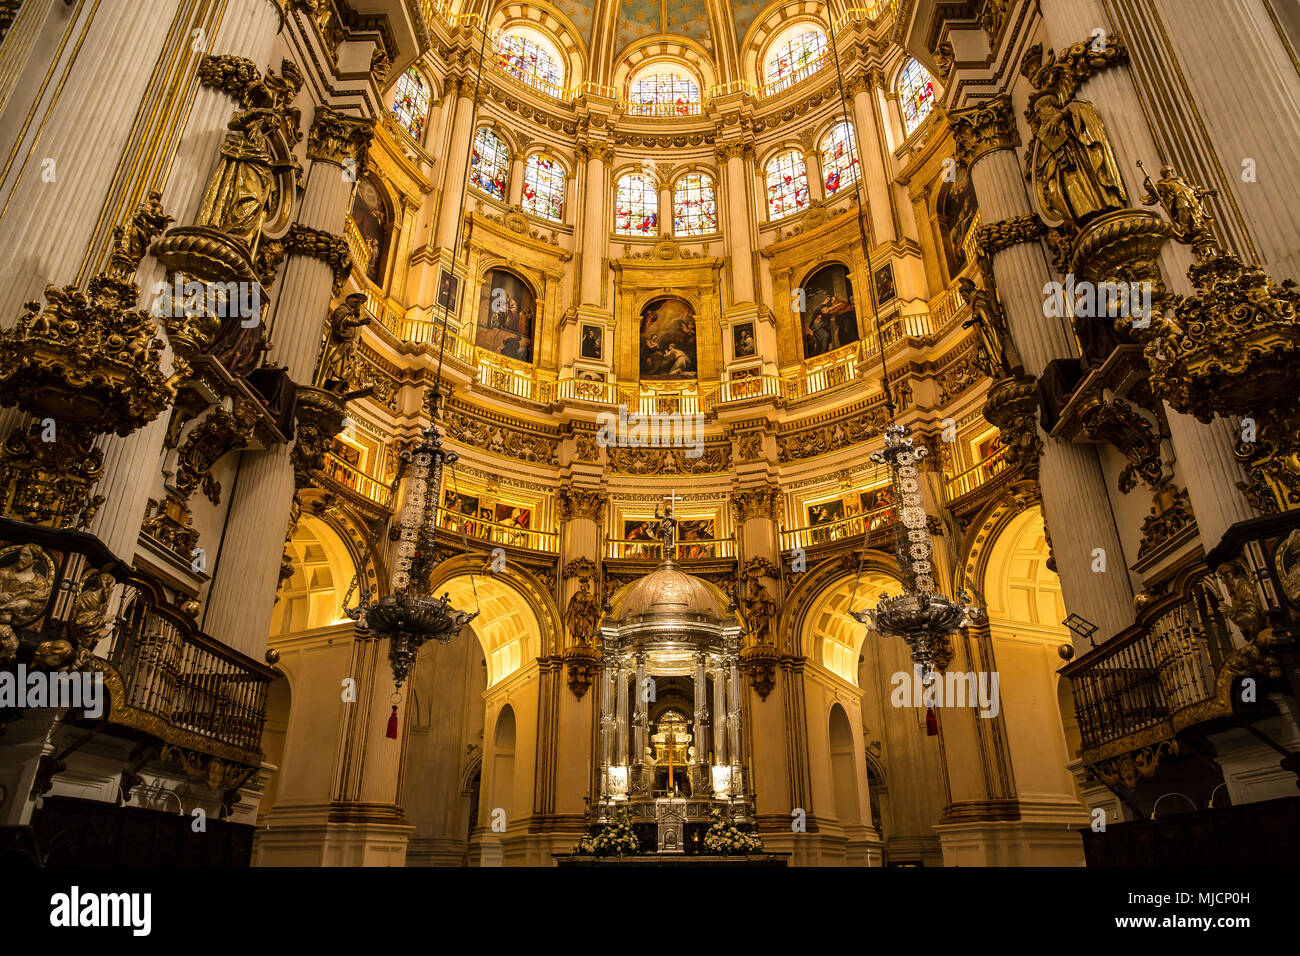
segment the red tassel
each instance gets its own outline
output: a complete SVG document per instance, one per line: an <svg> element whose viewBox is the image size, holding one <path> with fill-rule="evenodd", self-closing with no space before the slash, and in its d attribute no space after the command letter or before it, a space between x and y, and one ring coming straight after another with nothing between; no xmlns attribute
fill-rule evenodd
<svg viewBox="0 0 1300 956"><path fill-rule="evenodd" d="M392 708L392 712L389 718L386 736L390 739L397 739L398 735L398 706L394 704Z"/></svg>
<svg viewBox="0 0 1300 956"><path fill-rule="evenodd" d="M927 708L926 721L926 728L927 736L937 736L939 732L937 717L932 707ZM392 719L395 721L395 717Z"/></svg>

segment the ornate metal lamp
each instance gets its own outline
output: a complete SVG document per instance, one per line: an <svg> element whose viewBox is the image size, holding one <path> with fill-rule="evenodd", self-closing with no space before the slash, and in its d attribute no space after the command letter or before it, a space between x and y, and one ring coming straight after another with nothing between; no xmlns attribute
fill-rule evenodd
<svg viewBox="0 0 1300 956"><path fill-rule="evenodd" d="M437 426L431 422L415 446L401 454L402 465L394 486L406 475L406 499L399 519L389 535L396 540L395 567L391 577L392 592L377 599L364 594L354 608L344 608L344 613L356 622L360 635L389 639L389 657L397 693L410 674L420 648L430 640L448 644L477 614L454 609L447 594L435 598L429 585L436 566L436 520L442 469L457 459L456 453L444 450ZM396 732L396 703L389 723L392 737Z"/></svg>
<svg viewBox="0 0 1300 956"><path fill-rule="evenodd" d="M871 246L867 226L869 211L862 194L861 174L854 181L863 254L868 258L867 274L879 348L885 404L890 418L883 451L872 454L871 459L890 468L894 495L899 508L900 528L896 549L899 566L904 578L904 592L894 597L882 597L874 610L849 611L855 619L883 635L901 637L911 649L912 660L921 667L923 684L932 683L935 670L945 668L952 658L951 635L967 628L984 613L972 603L964 589L959 589L955 601L935 590L930 535L920 490L917 462L927 454L926 448L915 448L906 427L898 424L886 363L886 344L881 333L874 278L869 262ZM844 122L849 123L847 101L836 43L830 43L839 85ZM869 522L864 522L864 554L870 532ZM930 714L927 723L936 734ZM834 38L834 29L830 28L827 35Z"/></svg>

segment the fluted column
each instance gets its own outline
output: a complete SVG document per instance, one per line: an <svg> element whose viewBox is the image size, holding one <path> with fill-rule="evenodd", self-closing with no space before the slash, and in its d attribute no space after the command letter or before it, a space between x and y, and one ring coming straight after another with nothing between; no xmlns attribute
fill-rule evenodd
<svg viewBox="0 0 1300 956"><path fill-rule="evenodd" d="M705 722L707 714L707 693L706 656L702 653L697 656L696 671L694 685L694 741L696 749L696 763L701 769L701 779L707 781L707 754L705 744Z"/></svg>
<svg viewBox="0 0 1300 956"><path fill-rule="evenodd" d="M1174 455L1177 480L1185 487L1206 552L1213 548L1231 524L1257 516L1236 486L1244 477L1233 451L1235 440L1231 424L1220 419L1206 426L1166 405L1164 409ZM1151 171L1161 153L1151 136L1143 106L1128 70L1118 67L1096 71L1081 84L1076 96L1094 103L1100 113L1126 185L1130 206L1136 207L1143 192L1137 162L1141 159ZM1093 38L1092 31L1109 23L1101 6L1093 0L1048 0L1042 6L1044 22L1059 47ZM1249 140L1266 150L1265 139L1275 144L1300 136L1295 120L1300 110L1293 98L1284 97L1284 101L1268 108L1266 120L1260 112L1262 126L1246 128ZM1186 274L1192 259L1188 248L1170 242L1162 249L1159 262L1171 291L1184 295L1194 292ZM1293 200L1294 190L1275 186L1268 200L1275 207ZM1235 115L1252 108L1235 97L1231 110ZM1251 17L1244 14L1229 20L1237 30ZM1294 222L1288 218L1287 226L1292 236L1300 235ZM1297 169L1294 152L1281 161ZM1259 129L1269 128L1269 136L1261 138Z"/></svg>
<svg viewBox="0 0 1300 956"><path fill-rule="evenodd" d="M730 254L734 300L737 304L755 301L753 251L756 247L751 226L752 206L747 185L747 157L751 154L746 146L734 144L723 150L726 163L728 243Z"/></svg>
<svg viewBox="0 0 1300 956"><path fill-rule="evenodd" d="M580 305L597 308L601 305L604 280L604 257L610 228L607 201L609 189L607 163L611 157L609 147L594 142L579 149L579 157L586 156L583 184L583 241L579 293Z"/></svg>
<svg viewBox="0 0 1300 956"><path fill-rule="evenodd" d="M474 112L473 83L463 78L459 82L450 143L445 159L442 181L442 192L433 245L450 251L455 247L460 218L460 197L467 181L470 145L474 130ZM448 88L452 89L457 81L448 80Z"/></svg>
<svg viewBox="0 0 1300 956"><path fill-rule="evenodd" d="M341 229L348 210L355 173L364 169L372 122L344 115L325 105L318 106L308 141L308 156L312 160L297 222L288 244L292 252L284 266L270 334L272 338L271 363L288 367L290 378L301 384L311 383L318 357L322 325L328 314L333 278L332 270L321 258L321 244L330 242ZM290 447L282 446L264 452L246 453L241 460L203 621L204 629L216 638L257 658L267 638L279 575L280 560L295 484Z"/></svg>
<svg viewBox="0 0 1300 956"><path fill-rule="evenodd" d="M724 664L718 663L715 667L713 678L713 708L711 714L711 718L713 730L713 765L726 765L726 704L724 684L725 680Z"/></svg>
<svg viewBox="0 0 1300 956"><path fill-rule="evenodd" d="M674 235L674 217L672 187L665 177L660 180L658 188L658 203L659 235L663 237L670 237Z"/></svg>
<svg viewBox="0 0 1300 956"><path fill-rule="evenodd" d="M812 145L806 145L802 152L805 165L811 203L819 202L826 198L824 179L822 173L820 152Z"/></svg>
<svg viewBox="0 0 1300 956"><path fill-rule="evenodd" d="M525 164L522 153L517 153L511 157L507 187L508 203L513 206L521 204L523 195Z"/></svg>
<svg viewBox="0 0 1300 956"><path fill-rule="evenodd" d="M846 94L851 97L853 119L863 178L863 184L869 208L873 244L893 241L896 237L888 190L890 177L885 165L882 127L873 96L873 86L869 77L864 74L846 83Z"/></svg>
<svg viewBox="0 0 1300 956"><path fill-rule="evenodd" d="M644 653L638 653L636 660L635 704L634 713L635 747L632 755L633 762L640 763L643 758L647 744L647 712L645 658Z"/></svg>
<svg viewBox="0 0 1300 956"><path fill-rule="evenodd" d="M1063 319L1044 317L1043 288L1053 278L1035 228L1015 151L1020 142L1009 98L1002 97L954 114L951 118L960 161L970 168L971 181L986 224L1007 223L1008 234L1022 227L1021 241L1006 242L993 256L993 270L1012 336L1029 374L1038 378L1051 360L1077 355L1074 340ZM1043 444L1040 477L1044 511L1051 526L1062 589L1068 610L1089 619L1107 638L1133 622L1133 592L1100 463L1094 447L1061 442L1040 434ZM1096 548L1104 550L1106 571L1093 571Z"/></svg>
<svg viewBox="0 0 1300 956"><path fill-rule="evenodd" d="M740 677L737 658L733 655L728 662L728 698L727 723L729 764L732 768L732 779L733 793L737 783L736 772L742 763L742 753L740 743L740 723L742 710Z"/></svg>
<svg viewBox="0 0 1300 956"><path fill-rule="evenodd" d="M629 765L628 752L628 700L627 669L625 661L620 659L618 663L616 692L617 696L616 749L616 764L625 767Z"/></svg>
<svg viewBox="0 0 1300 956"><path fill-rule="evenodd" d="M614 719L612 695L613 685L613 674L610 660L607 656L603 661L600 674L600 723L599 727L600 761L600 784L602 795L608 792L608 770L613 762L613 725Z"/></svg>
<svg viewBox="0 0 1300 956"><path fill-rule="evenodd" d="M127 437L110 436L103 440L104 470L93 492L106 499L89 528L114 554L129 563L135 555L140 529L161 462L169 415L165 414ZM240 107L237 99L225 90L200 84L183 130L174 160L163 181L163 207L180 222L193 223L230 116ZM272 0L236 0L212 42L212 49L226 56L245 58L264 73L279 23L279 13ZM139 280L145 304L152 302L154 284L168 281L162 265L147 259ZM171 348L165 350L165 371L171 365ZM180 102L172 106L179 120Z"/></svg>

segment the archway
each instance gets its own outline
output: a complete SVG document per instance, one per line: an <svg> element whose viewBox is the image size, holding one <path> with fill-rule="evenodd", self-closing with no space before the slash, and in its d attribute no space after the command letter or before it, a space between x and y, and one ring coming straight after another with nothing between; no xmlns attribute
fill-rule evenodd
<svg viewBox="0 0 1300 956"><path fill-rule="evenodd" d="M286 550L292 565L292 576L283 584L273 612L270 634L278 635L304 631L348 621L342 610L342 601L355 570L351 554L341 537L324 521L309 515L302 515Z"/></svg>
<svg viewBox="0 0 1300 956"><path fill-rule="evenodd" d="M448 593L453 605L462 610L480 612L468 627L478 638L486 658L489 688L528 664L542 653L542 635L537 612L524 595L499 574L459 574L436 586L436 591Z"/></svg>
<svg viewBox="0 0 1300 956"><path fill-rule="evenodd" d="M841 704L837 703L831 707L829 718L829 730L831 767L836 815L842 826L852 826L861 823L861 810L858 798L858 776L855 756L856 748L854 734L845 710Z"/></svg>
<svg viewBox="0 0 1300 956"><path fill-rule="evenodd" d="M508 825L513 810L514 772L516 737L516 721L513 707L507 703L502 709L497 719L494 731L489 804L485 807L487 820L494 824L501 814Z"/></svg>

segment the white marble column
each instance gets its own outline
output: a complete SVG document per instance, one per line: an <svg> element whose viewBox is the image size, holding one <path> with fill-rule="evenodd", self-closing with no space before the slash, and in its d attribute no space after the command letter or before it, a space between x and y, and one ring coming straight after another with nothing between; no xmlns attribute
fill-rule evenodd
<svg viewBox="0 0 1300 956"><path fill-rule="evenodd" d="M1133 622L1133 592L1103 473L1094 447L1061 442L1040 434L1043 444L1040 473L1044 512L1051 527L1061 586L1068 610L1093 622L1104 640ZM995 255L993 268L1010 329L1029 375L1040 376L1050 360L1077 356L1077 347L1063 319L1045 317L1043 288L1052 277L1040 242L1015 243ZM1016 155L1009 146L977 155L971 163L971 178L984 220L990 224L1031 213ZM1105 572L1093 571L1096 548L1105 552Z"/></svg>
<svg viewBox="0 0 1300 956"><path fill-rule="evenodd" d="M729 763L732 768L732 779L733 789L737 784L737 771L743 762L740 742L742 705L741 698L741 684L737 659L733 656L729 661L727 722Z"/></svg>
<svg viewBox="0 0 1300 956"><path fill-rule="evenodd" d="M628 719L629 713L628 698L627 669L626 664L622 659L618 662L616 691L617 695L616 750L616 764L625 767L629 765L628 747L629 741L628 737L629 733Z"/></svg>
<svg viewBox="0 0 1300 956"><path fill-rule="evenodd" d="M609 191L607 162L610 155L608 147L598 144L590 144L585 147L586 157L585 174L583 178L583 240L579 292L580 304L597 309L601 306L604 277L603 261L610 229L608 212L607 195Z"/></svg>
<svg viewBox="0 0 1300 956"><path fill-rule="evenodd" d="M756 247L752 231L752 218L750 196L746 183L749 174L747 169L750 153L737 147L726 150L727 221L728 245L730 252L733 289L735 304L755 302L753 251Z"/></svg>
<svg viewBox="0 0 1300 956"><path fill-rule="evenodd" d="M511 157L508 176L507 191L508 202L511 206L520 205L523 197L525 166L524 157L520 152Z"/></svg>
<svg viewBox="0 0 1300 956"><path fill-rule="evenodd" d="M675 236L672 185L666 181L660 180L658 187L658 201L659 235L666 238Z"/></svg>
<svg viewBox="0 0 1300 956"><path fill-rule="evenodd" d="M811 203L819 202L826 198L824 179L822 173L820 152L815 147L806 147L802 153L805 165Z"/></svg>
<svg viewBox="0 0 1300 956"><path fill-rule="evenodd" d="M442 192L434 239L434 246L450 251L455 247L460 221L460 198L467 182L469 154L473 134L474 114L473 83L462 78L456 100L450 143L445 159L442 178ZM453 81L448 80L448 90L452 89Z"/></svg>
<svg viewBox="0 0 1300 956"><path fill-rule="evenodd" d="M890 177L885 164L884 143L880 122L873 96L873 90L867 77L862 77L856 85L851 85L849 91L852 96L852 113L863 178L863 185L869 209L873 244L892 242L896 237L888 190Z"/></svg>
<svg viewBox="0 0 1300 956"><path fill-rule="evenodd" d="M727 712L724 685L725 679L724 664L718 663L715 667L713 678L713 708L711 714L711 718L713 730L713 764L719 766L727 764L726 753L726 716Z"/></svg>
<svg viewBox="0 0 1300 956"><path fill-rule="evenodd" d="M702 772L702 779L707 780L707 754L705 744L705 721L707 713L707 693L706 656L702 653L697 656L696 672L694 683L694 743L696 750L696 762Z"/></svg>
<svg viewBox="0 0 1300 956"><path fill-rule="evenodd" d="M610 660L606 657L602 664L600 675L600 720L599 731L600 737L601 787L602 793L607 792L608 776L608 768L613 764L613 727L614 719L612 695L614 679Z"/></svg>
<svg viewBox="0 0 1300 956"><path fill-rule="evenodd" d="M636 695L634 714L635 744L633 755L633 762L638 763L642 761L647 743L647 711L645 657L643 653L639 653L636 658L635 696Z"/></svg>
<svg viewBox="0 0 1300 956"><path fill-rule="evenodd" d="M106 498L89 529L115 554L129 564L134 557L147 503L158 476L169 415L165 410L157 419L125 438L110 436L103 440L104 471L93 492ZM200 85L162 190L164 208L181 223L193 223L230 118L240 105L227 92ZM236 0L211 44L213 52L246 58L265 71L279 24L279 12L271 0ZM139 276L143 303L151 303L153 283L168 281L162 266L148 258ZM167 349L164 362L171 363L171 351ZM210 552L216 543L201 542Z"/></svg>
<svg viewBox="0 0 1300 956"><path fill-rule="evenodd" d="M261 657L273 611L285 530L288 522L295 482L289 445L247 454L241 459L202 625L211 636L255 657ZM288 374L296 383L310 384L318 358L323 324L328 315L333 275L328 265L312 256L293 254L285 263L269 332L273 344L269 357L271 364L288 367ZM341 232L354 184L341 162L347 158L355 159L361 142L370 140L366 122L349 117L351 157L341 154L339 145L316 132L341 116L324 106L318 108L308 152L313 159L297 219L302 226L334 234Z"/></svg>

